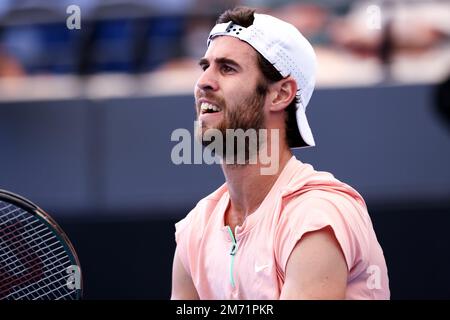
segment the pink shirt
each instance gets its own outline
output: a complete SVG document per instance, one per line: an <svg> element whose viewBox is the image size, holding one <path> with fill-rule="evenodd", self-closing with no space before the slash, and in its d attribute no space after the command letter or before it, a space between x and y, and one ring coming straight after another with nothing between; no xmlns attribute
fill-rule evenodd
<svg viewBox="0 0 450 320"><path fill-rule="evenodd" d="M224 225L224 214L230 200L226 184L200 201L194 209L182 220L177 223L175 234L179 256L186 270L190 273L200 299L278 299L283 285L287 261L294 247L305 233L331 226L344 254L348 269L347 299L389 299L390 295L387 269L382 249L378 242L363 198L352 188L336 179L330 173L315 171L311 165L299 161L293 156L288 162L270 191L256 211L247 217L242 225L235 228L235 240L228 227ZM233 249L234 255L229 254Z"/></svg>

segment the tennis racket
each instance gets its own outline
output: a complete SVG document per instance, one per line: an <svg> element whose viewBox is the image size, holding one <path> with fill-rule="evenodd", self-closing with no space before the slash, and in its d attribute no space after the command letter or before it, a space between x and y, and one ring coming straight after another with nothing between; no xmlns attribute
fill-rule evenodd
<svg viewBox="0 0 450 320"><path fill-rule="evenodd" d="M80 264L73 246L67 236L59 226L48 214L31 202L24 198L4 190L0 190L0 300L72 300L81 298L82 290L82 278Z"/></svg>

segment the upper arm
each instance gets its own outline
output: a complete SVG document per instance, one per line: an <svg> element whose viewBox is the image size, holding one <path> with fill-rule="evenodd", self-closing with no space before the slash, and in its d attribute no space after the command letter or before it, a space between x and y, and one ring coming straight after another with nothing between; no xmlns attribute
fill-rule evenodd
<svg viewBox="0 0 450 320"><path fill-rule="evenodd" d="M192 300L199 299L198 294L195 288L194 284L190 275L185 269L182 263L178 253L178 249L176 249L173 262L172 279L172 287L171 300Z"/></svg>
<svg viewBox="0 0 450 320"><path fill-rule="evenodd" d="M344 255L331 227L326 227L319 230L306 233L296 244L287 262L286 268L284 285L281 292L280 299L345 299L348 270Z"/></svg>

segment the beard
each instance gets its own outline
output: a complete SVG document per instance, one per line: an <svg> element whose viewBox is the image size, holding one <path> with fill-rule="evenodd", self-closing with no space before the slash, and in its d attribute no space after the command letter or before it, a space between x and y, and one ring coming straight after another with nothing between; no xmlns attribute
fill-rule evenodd
<svg viewBox="0 0 450 320"><path fill-rule="evenodd" d="M199 129L196 134L198 141L201 141L202 145L207 148L214 145L215 139L215 135L208 135L208 129L217 129L221 134L222 142L221 140L222 150L212 149L216 155L222 158L232 155L234 159L244 159L245 164L248 164L258 153L264 142L258 134L260 129L265 129L264 103L267 87L259 83L255 90L241 101L233 105L227 105L224 99L211 97L211 101L213 101L223 109L223 117L217 125L212 126L208 126L202 122ZM256 132L256 135L250 135L245 138L245 142L243 147L237 144L234 136L230 133L235 132L240 128L244 132L250 129L252 132Z"/></svg>

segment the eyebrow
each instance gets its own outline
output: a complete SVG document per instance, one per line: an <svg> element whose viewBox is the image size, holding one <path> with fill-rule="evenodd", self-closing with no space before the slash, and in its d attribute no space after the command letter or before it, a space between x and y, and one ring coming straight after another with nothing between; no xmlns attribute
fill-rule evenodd
<svg viewBox="0 0 450 320"><path fill-rule="evenodd" d="M234 60L228 58L222 57L221 58L217 58L213 60L218 64L226 64L234 67L238 69L242 69L241 65ZM201 58L198 63L200 66L209 65L209 60L206 58Z"/></svg>

